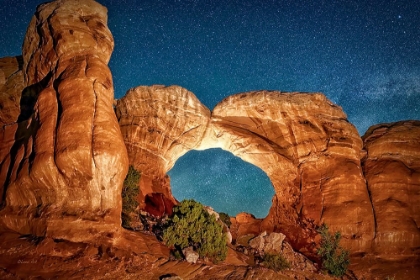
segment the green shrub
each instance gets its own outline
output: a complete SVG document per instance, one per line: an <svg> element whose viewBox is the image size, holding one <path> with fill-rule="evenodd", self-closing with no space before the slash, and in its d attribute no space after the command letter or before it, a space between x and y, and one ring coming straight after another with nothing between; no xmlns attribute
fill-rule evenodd
<svg viewBox="0 0 420 280"><path fill-rule="evenodd" d="M349 251L342 248L339 244L341 237L341 233L337 232L333 235L329 233L327 225L323 224L318 230L321 236L320 248L316 251L321 258L322 262L322 267L334 276L340 277L344 275L350 262L349 259Z"/></svg>
<svg viewBox="0 0 420 280"><path fill-rule="evenodd" d="M126 228L131 228L130 223L131 222L130 213L134 212L138 206L137 197L139 193L139 189L138 185L140 178L140 172L135 169L131 164L130 164L128 172L123 184L122 195L122 226Z"/></svg>
<svg viewBox="0 0 420 280"><path fill-rule="evenodd" d="M264 266L270 269L277 271L283 270L291 267L289 263L282 255L278 254L279 255L271 254L265 254L262 261L263 261Z"/></svg>
<svg viewBox="0 0 420 280"><path fill-rule="evenodd" d="M204 208L202 204L192 200L183 200L179 205L174 207L173 214L168 220L167 224L163 232L163 240L168 246L175 247L175 250L181 251L185 248L192 246L198 253L201 258L207 257L208 258L215 262L221 261L226 258L227 252L226 236L223 232L223 227L216 220L215 216L208 213Z"/></svg>
<svg viewBox="0 0 420 280"><path fill-rule="evenodd" d="M220 213L219 214L220 220L225 224L226 224L227 227L230 227L231 225L230 216L227 214L222 212Z"/></svg>

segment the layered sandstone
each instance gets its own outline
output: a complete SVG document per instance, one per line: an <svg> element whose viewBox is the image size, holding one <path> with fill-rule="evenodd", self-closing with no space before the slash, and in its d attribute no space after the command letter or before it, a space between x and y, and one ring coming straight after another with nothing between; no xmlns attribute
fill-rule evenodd
<svg viewBox="0 0 420 280"><path fill-rule="evenodd" d="M22 57L8 57L0 59L0 126L0 202L1 204L4 200L6 180L9 172L9 167L11 159L10 154L11 149L14 144L16 132L18 127L17 123L22 111L26 111L25 108L26 104L31 103L30 96L22 98L22 105L21 102L22 92L25 86L22 69L23 62Z"/></svg>
<svg viewBox="0 0 420 280"><path fill-rule="evenodd" d="M122 183L128 166L126 150L113 109L113 92L112 75L107 65L114 45L113 38L107 26L107 9L94 1L60 0L39 6L28 28L23 47L23 61L19 58L3 59L0 64L0 75L2 107L0 120L2 137L0 153L1 167L1 179L3 190L1 220L2 229L14 230L20 233L78 240L87 238L87 231L94 235L103 231L118 230L120 222Z"/></svg>
<svg viewBox="0 0 420 280"><path fill-rule="evenodd" d="M403 121L395 123L377 125L370 128L363 137L367 156L363 162L364 172L371 197L375 218L375 234L372 248L375 255L385 258L394 258L420 255L420 135L420 121Z"/></svg>
<svg viewBox="0 0 420 280"><path fill-rule="evenodd" d="M344 243L355 252L365 252L368 248L374 232L374 221L369 196L363 176L360 160L363 156L361 140L354 126L348 122L342 109L332 103L323 94L293 93L284 93L272 91L251 92L230 96L217 105L210 116L209 110L191 93L177 86L166 87L160 86L143 86L131 90L117 102L116 110L131 162L149 181L165 182L167 172L181 155L192 149L222 148L262 169L270 178L275 190L273 205L268 216L261 224L262 229L270 231L280 231L285 233L292 245L311 256L317 243L315 227L324 222L330 225L332 230L340 230L345 238ZM142 181L141 186L144 197L149 193L161 193L171 198L170 188L162 184L146 184Z"/></svg>
<svg viewBox="0 0 420 280"><path fill-rule="evenodd" d="M125 96L117 101L116 112L129 156L129 162L138 170L142 172L140 181L141 191L139 199L142 208L146 207L144 203L146 195L156 193L161 193L167 198L174 200L171 193L168 178L166 174L173 166L176 160L190 150L196 148L201 142L210 120L210 111L189 91L178 86L167 87L157 85L149 87L142 86L129 90Z"/></svg>
<svg viewBox="0 0 420 280"><path fill-rule="evenodd" d="M208 138L217 142L218 146L261 168L270 178L275 190L272 207L262 226L269 231L280 231L285 233L290 242L298 249L309 254L313 252L316 242L315 226L325 222L334 230L340 230L345 238L344 242L353 252L366 251L373 234L373 216L360 162L362 155L362 142L355 127L349 123L342 109L328 100L322 93L284 93L273 91L260 91L234 95L225 99L214 108L212 116L212 127L208 134Z"/></svg>

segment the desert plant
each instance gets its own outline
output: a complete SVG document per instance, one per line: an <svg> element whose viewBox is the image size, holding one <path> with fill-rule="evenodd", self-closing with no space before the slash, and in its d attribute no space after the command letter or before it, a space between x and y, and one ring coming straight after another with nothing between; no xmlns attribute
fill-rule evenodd
<svg viewBox="0 0 420 280"><path fill-rule="evenodd" d="M227 252L226 236L223 232L223 226L216 222L216 217L207 212L202 204L193 200L183 200L179 205L174 207L172 216L168 220L163 233L163 240L168 246L173 247L180 252L185 248L192 246L194 250L198 252L199 256L202 258L206 257L215 262L221 261L226 258Z"/></svg>
<svg viewBox="0 0 420 280"><path fill-rule="evenodd" d="M131 164L128 171L128 172L123 184L122 195L122 226L126 228L130 228L130 221L131 223L130 213L134 212L138 206L137 198L139 191L138 183L140 179L140 172L135 169Z"/></svg>
<svg viewBox="0 0 420 280"><path fill-rule="evenodd" d="M226 224L227 227L230 227L231 224L230 217L228 214L222 212L220 213L219 214L220 220L225 224Z"/></svg>
<svg viewBox="0 0 420 280"><path fill-rule="evenodd" d="M329 233L327 224L323 224L318 230L321 236L320 248L316 251L321 258L322 262L322 267L334 276L340 277L344 275L350 262L349 259L349 251L342 248L339 244L341 237L341 233L336 231L334 235Z"/></svg>
<svg viewBox="0 0 420 280"><path fill-rule="evenodd" d="M265 254L263 257L262 261L265 267L272 269L276 271L284 270L285 269L290 268L290 265L288 261L280 254Z"/></svg>

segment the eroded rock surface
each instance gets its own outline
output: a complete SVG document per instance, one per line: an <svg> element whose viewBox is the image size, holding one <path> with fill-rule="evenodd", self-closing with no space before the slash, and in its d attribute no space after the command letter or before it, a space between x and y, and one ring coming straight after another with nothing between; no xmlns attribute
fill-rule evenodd
<svg viewBox="0 0 420 280"><path fill-rule="evenodd" d="M317 93L284 93L272 91L260 91L233 95L220 102L212 112L212 127L207 132L207 141L203 140L203 148L216 145L261 168L269 177L275 189L272 208L261 226L269 231L277 231L285 233L292 245L304 252L310 253L314 249L315 237L314 226L324 222L330 225L332 230L340 230L346 238L346 245L356 252L366 250L373 236L373 216L360 162L362 155L362 142L355 127L348 122L345 114L340 107L329 101L324 95Z"/></svg>
<svg viewBox="0 0 420 280"><path fill-rule="evenodd" d="M127 153L113 109L113 89L112 76L107 65L114 45L113 38L107 26L107 9L94 1L60 0L39 6L28 28L23 47L23 58L2 59L0 65L1 105L6 104L7 110L1 110L2 139L0 152L1 168L1 180L3 188L1 222L2 227L23 234L32 234L36 236L50 236L77 241L92 237L99 232L119 230L120 224L122 183L128 167Z"/></svg>
<svg viewBox="0 0 420 280"><path fill-rule="evenodd" d="M210 111L190 92L178 86L166 87L157 85L152 87L142 86L129 90L125 96L117 101L116 112L129 156L129 161L137 170L141 171L140 187L141 191L139 199L141 208L145 208L144 200L146 195L152 193L161 193L168 198L174 200L170 190L169 179L166 174L173 166L176 160L190 150L196 148L201 142L210 120Z"/></svg>
<svg viewBox="0 0 420 280"><path fill-rule="evenodd" d="M11 161L11 149L15 142L15 137L18 127L18 121L21 110L25 112L25 104L30 102L30 96L23 97L22 104L21 103L22 92L25 87L24 79L22 69L23 60L22 57L8 57L0 59L0 204L4 201L6 181L9 172L9 168Z"/></svg>
<svg viewBox="0 0 420 280"><path fill-rule="evenodd" d="M364 164L364 170L371 198L376 220L375 229L375 235L372 248L375 255L385 258L394 258L410 256L420 256L420 121L404 121L395 123L377 125L370 128L363 137L367 154Z"/></svg>
<svg viewBox="0 0 420 280"><path fill-rule="evenodd" d="M308 254L313 253L316 243L315 226L324 222L330 225L331 230L340 230L345 237L346 245L356 252L363 252L367 250L373 236L374 224L372 209L361 166L360 160L363 155L362 142L354 126L348 122L341 108L333 104L323 94L293 93L284 93L272 91L251 92L230 96L217 105L210 116L210 111L200 103L193 94L179 87L144 86L129 90L126 96L118 101L116 109L119 121L128 150L131 163L142 172L142 176L152 181L164 181L167 172L173 165L177 159L191 149L221 148L261 168L270 178L275 190L273 205L268 216L261 224L261 228L270 231L284 232L292 244ZM143 183L142 188L143 195L152 192L160 192L171 198L170 188L160 184L150 187Z"/></svg>

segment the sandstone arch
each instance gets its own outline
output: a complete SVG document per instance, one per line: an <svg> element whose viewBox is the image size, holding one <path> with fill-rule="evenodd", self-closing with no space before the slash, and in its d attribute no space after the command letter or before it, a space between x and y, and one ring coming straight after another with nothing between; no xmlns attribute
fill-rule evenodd
<svg viewBox="0 0 420 280"><path fill-rule="evenodd" d="M373 214L360 163L362 155L362 142L354 126L348 122L341 108L333 104L321 93L284 93L272 91L263 91L238 94L226 98L215 107L212 113L190 92L178 86L142 86L130 90L126 95L117 102L116 111L128 151L130 162L142 172L140 202L149 193L162 193L169 198L173 199L166 173L181 156L192 149L222 148L262 169L270 178L275 190L275 194L269 215L263 220L262 227L270 231L282 231L298 249L310 255L314 251L315 239L314 227L322 222L328 223L333 230L340 230L346 238L346 246L351 248L353 252L362 252L366 250L373 236Z"/></svg>

